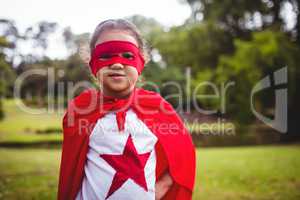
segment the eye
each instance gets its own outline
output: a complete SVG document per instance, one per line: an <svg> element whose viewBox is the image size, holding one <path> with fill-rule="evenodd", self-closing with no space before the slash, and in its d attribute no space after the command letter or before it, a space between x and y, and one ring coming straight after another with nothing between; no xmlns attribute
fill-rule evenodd
<svg viewBox="0 0 300 200"><path fill-rule="evenodd" d="M101 60L107 60L111 58L112 56L112 55L105 53L104 53L100 55L99 58Z"/></svg>
<svg viewBox="0 0 300 200"><path fill-rule="evenodd" d="M127 59L132 60L134 57L133 53L129 52L124 52L123 54L122 52L122 57Z"/></svg>

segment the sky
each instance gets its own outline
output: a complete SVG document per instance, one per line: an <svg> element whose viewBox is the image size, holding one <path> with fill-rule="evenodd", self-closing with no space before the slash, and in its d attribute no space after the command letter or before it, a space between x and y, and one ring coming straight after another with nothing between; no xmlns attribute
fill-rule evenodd
<svg viewBox="0 0 300 200"><path fill-rule="evenodd" d="M46 55L52 58L63 58L67 56L68 52L64 44L62 33L63 28L70 26L72 31L76 34L87 32L92 33L97 24L106 19L113 18L121 18L133 15L138 14L155 19L163 25L167 27L175 25L181 25L190 16L191 12L190 7L181 0L98 0L1 0L1 6L0 18L13 19L21 32L26 28L35 24L41 21L57 22L59 26L58 30L49 37L49 46L46 52ZM296 15L292 13L292 9L291 5L287 4L283 10L282 16L285 16L288 22L287 27L293 27L295 23ZM22 44L17 47L24 54L33 52L37 55L40 51L27 44Z"/></svg>
<svg viewBox="0 0 300 200"><path fill-rule="evenodd" d="M85 32L92 32L98 23L109 18L120 18L138 14L142 15L146 17L151 17L155 19L165 26L180 25L189 17L191 12L189 6L179 2L183 0L105 0L83 0L79 1L73 0L8 0L2 0L0 18L13 19L18 27L21 31L30 26L35 24L40 21L57 22L61 28L70 26L73 32L77 34ZM50 45L47 51L47 55L53 58L60 58L67 55L66 49L63 45L63 39L60 37L61 29L50 38ZM25 44L22 51L32 51L32 48L28 47Z"/></svg>

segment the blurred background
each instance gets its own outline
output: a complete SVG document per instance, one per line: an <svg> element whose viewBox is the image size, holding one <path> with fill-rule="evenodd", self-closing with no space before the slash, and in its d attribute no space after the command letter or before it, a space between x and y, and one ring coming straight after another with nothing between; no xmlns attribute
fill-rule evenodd
<svg viewBox="0 0 300 200"><path fill-rule="evenodd" d="M98 23L109 18L124 18L134 23L141 31L148 43L151 59L145 68L139 85L150 90L159 91L177 110L189 129L197 149L197 176L194 199L210 200L241 199L261 200L276 199L285 200L300 199L300 135L298 126L299 122L300 40L300 0L180 0L150 1L126 0L98 1L94 0L76 1L3 0L1 4L0 23L0 190L0 199L55 199L56 195L62 138L61 122L64 109L71 97L78 95L85 88L81 87L67 87L71 83L75 84L86 80L96 87L96 83L89 70L80 57L80 52L86 49L92 32ZM262 91L258 92L251 102L251 91L264 77L269 77L271 84ZM274 73L281 71L288 79L279 85ZM287 102L277 100L286 96L278 90L287 91ZM54 90L49 94L49 79L53 80ZM43 74L33 74L31 70L42 70ZM25 77L21 84L17 84L20 77ZM280 126L272 126L272 119ZM16 99L16 91L19 87L19 95ZM271 120L262 120L258 115ZM23 107L16 102L21 100ZM280 112L276 112L278 107L282 108Z"/></svg>

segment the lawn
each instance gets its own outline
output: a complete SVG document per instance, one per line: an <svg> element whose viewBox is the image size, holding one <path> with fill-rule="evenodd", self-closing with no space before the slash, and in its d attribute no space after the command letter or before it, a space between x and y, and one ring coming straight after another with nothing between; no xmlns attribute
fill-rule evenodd
<svg viewBox="0 0 300 200"><path fill-rule="evenodd" d="M194 195L194 199L207 200L294 200L300 199L300 145L290 145L288 146L267 146L245 147L207 148L199 148L197 151L197 178ZM41 199L45 200L50 199L55 199L56 195L60 153L60 149L22 148L8 148L0 147L0 199L20 199L24 200ZM51 114L47 113L36 115L28 114L15 105L14 100L5 100L4 103L6 118L0 122L0 146L7 143L14 144L9 146L18 146L22 144L41 143L55 142L59 145L62 139L61 128L61 123L62 113L55 113ZM42 134L38 133L47 130L58 130L52 133Z"/></svg>
<svg viewBox="0 0 300 200"><path fill-rule="evenodd" d="M5 112L5 116L4 120L0 122L0 143L18 143L22 144L27 143L52 142L57 142L62 141L61 126L62 113L58 113L56 112L52 113L32 114L26 112L16 105L14 100L10 99L3 102ZM36 132L41 131L51 130L58 130L59 133L39 134Z"/></svg>
<svg viewBox="0 0 300 200"><path fill-rule="evenodd" d="M17 105L13 99L4 99L3 104L4 108L6 117L0 123L0 146L2 145L17 146L35 144L44 144L55 143L59 144L62 140L62 131L61 122L64 110L62 110L60 114L56 111L52 113L45 112L40 114L32 114L27 112L23 110ZM202 130L205 131L202 125L206 125L207 128L207 123L202 124L200 123L186 124L191 132L198 132ZM218 129L220 125L216 123L210 123L211 127L214 127L214 129ZM231 123L226 123L226 127L232 125ZM45 134L48 130L51 133ZM35 108L38 112L43 110L39 110ZM43 132L42 134L38 132ZM216 132L216 130L213 131Z"/></svg>
<svg viewBox="0 0 300 200"><path fill-rule="evenodd" d="M296 200L300 199L300 145L291 145L289 146L229 147L223 148L201 148L197 150L197 178L194 196L194 199L209 200ZM55 199L56 195L57 183L60 155L60 151L56 149L45 150L43 149L12 149L0 148L0 199L20 199L24 200L41 199L45 200L50 199Z"/></svg>
<svg viewBox="0 0 300 200"><path fill-rule="evenodd" d="M208 200L212 199L219 200L233 199L240 200L240 199L251 200L300 200L300 145L294 145L292 146L267 146L245 147L216 148L198 149L197 154L197 181L194 199Z"/></svg>

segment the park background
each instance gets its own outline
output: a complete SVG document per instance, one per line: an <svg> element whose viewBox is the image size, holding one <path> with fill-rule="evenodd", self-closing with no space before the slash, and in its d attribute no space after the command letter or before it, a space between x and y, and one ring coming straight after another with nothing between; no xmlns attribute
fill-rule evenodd
<svg viewBox="0 0 300 200"><path fill-rule="evenodd" d="M33 69L52 70L56 73L63 70L64 76L55 76L55 92L60 83L77 83L81 81L96 83L79 55L97 24L103 20L111 18L125 18L133 22L142 32L149 44L151 56L151 60L145 68L140 81L157 83L161 93L174 107L178 107L177 88L172 85L164 85L170 80L185 88L187 68L190 70L192 92L201 82L210 82L218 86L231 81L236 84L226 92L226 113L220 107L222 98L195 98L202 109L217 110L212 114L199 113L195 107L191 106L191 112L185 112L187 106L192 104L187 97L183 99L183 106L178 111L189 128L197 149L197 175L194 199L209 200L241 199L254 200L300 200L300 134L297 126L299 121L300 39L300 0L217 0L121 1L114 0L109 2L95 1L76 2L70 1L1 1L0 26L0 157L0 199L55 199L56 195L61 148L62 134L61 122L63 113L56 110L39 114L30 114L15 103L14 92L17 78ZM281 133L257 119L250 108L250 91L258 81L267 76L272 77L273 73L287 66L288 83L280 87L288 88L288 109L287 133ZM67 105L67 87L63 97L55 93L50 99L47 87L49 76L33 75L22 83L20 99L29 107L41 111L51 103ZM275 94L276 86L272 86L255 97L255 107L257 111L271 118L275 115ZM198 89L198 94L214 95L212 88L208 86ZM211 131L203 130L203 124L213 127ZM189 97L192 93L183 89L184 96ZM74 97L81 92L80 88L74 92ZM226 127L234 127L230 132L226 132ZM148 89L156 89L150 85L144 85Z"/></svg>

